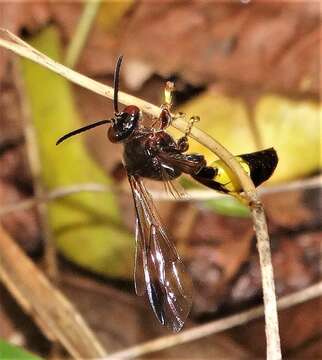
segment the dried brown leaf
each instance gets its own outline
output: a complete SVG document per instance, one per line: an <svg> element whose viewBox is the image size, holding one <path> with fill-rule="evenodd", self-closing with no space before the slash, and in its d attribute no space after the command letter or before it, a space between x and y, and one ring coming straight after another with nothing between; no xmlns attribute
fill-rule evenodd
<svg viewBox="0 0 322 360"><path fill-rule="evenodd" d="M3 226L18 243L28 252L33 252L40 248L40 241L41 237L38 219L36 211L33 209L28 209L6 215L0 219ZM4 181L0 181L0 207L11 203L15 203L26 199L26 196L21 193L15 186L8 182Z"/></svg>
<svg viewBox="0 0 322 360"><path fill-rule="evenodd" d="M290 3L271 3L235 4L193 1L194 2L168 2L156 5L144 1L138 5L123 30L122 50L131 57L145 61L159 73L166 76L175 72L191 83L212 83L218 80L241 83L247 85L294 92L318 92L319 52L319 38L318 31L320 22L318 2L311 2L309 7L304 2Z"/></svg>
<svg viewBox="0 0 322 360"><path fill-rule="evenodd" d="M18 34L23 29L31 31L37 29L48 21L50 17L49 6L49 1L36 2L28 1L27 0L14 2L8 0L1 2L0 21L0 27L7 29L13 33ZM11 55L10 53L1 49L0 52L0 82L6 72L8 60L10 59Z"/></svg>
<svg viewBox="0 0 322 360"><path fill-rule="evenodd" d="M222 301L230 283L242 265L249 257L251 241L253 234L250 219L242 219L217 215L209 211L200 214L194 224L193 228L185 255L193 278L195 287L194 308L196 313L214 311Z"/></svg>

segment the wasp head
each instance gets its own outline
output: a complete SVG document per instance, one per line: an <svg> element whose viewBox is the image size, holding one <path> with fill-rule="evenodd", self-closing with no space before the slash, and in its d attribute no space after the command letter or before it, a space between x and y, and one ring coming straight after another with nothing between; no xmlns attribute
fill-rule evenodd
<svg viewBox="0 0 322 360"><path fill-rule="evenodd" d="M116 113L112 121L112 125L108 128L108 137L110 141L115 143L118 142L126 141L138 127L139 121L141 118L141 111L137 106L131 105L126 107L125 107L123 111L119 113Z"/></svg>

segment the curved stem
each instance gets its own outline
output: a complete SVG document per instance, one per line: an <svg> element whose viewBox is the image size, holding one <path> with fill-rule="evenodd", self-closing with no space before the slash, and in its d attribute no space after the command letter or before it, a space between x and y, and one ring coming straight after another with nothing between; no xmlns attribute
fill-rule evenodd
<svg viewBox="0 0 322 360"><path fill-rule="evenodd" d="M281 359L280 340L278 326L277 308L269 239L264 211L256 192L255 187L251 180L231 153L223 146L214 139L195 126L191 132L191 136L203 145L215 153L237 176L244 191L244 197L251 209L257 240L257 246L260 260L264 302L266 327L265 326L267 345L267 359ZM113 88L107 86L74 71L56 62L27 44L22 40L6 30L0 29L3 32L13 41L7 41L0 38L0 46L4 47L39 64L48 68L75 83L92 91L109 98L113 99L114 92ZM147 102L123 92L119 92L119 101L126 105L136 105L144 112L156 117L158 117L160 112L160 108ZM183 119L177 119L171 124L184 133L187 125Z"/></svg>

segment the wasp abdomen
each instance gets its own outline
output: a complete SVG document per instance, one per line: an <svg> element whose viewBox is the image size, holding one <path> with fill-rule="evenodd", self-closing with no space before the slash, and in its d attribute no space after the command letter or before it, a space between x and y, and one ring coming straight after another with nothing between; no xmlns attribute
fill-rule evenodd
<svg viewBox="0 0 322 360"><path fill-rule="evenodd" d="M278 161L278 157L276 152L273 148L269 148L264 150L238 156L245 162L246 162L249 168L249 174L255 186L259 185L271 177L277 165Z"/></svg>
<svg viewBox="0 0 322 360"><path fill-rule="evenodd" d="M251 178L256 187L271 177L277 165L278 161L277 152L272 148L264 150L242 155L236 156L236 159ZM225 163L221 160L217 160L210 165L202 168L194 177L199 182L215 190L226 193L233 192L237 193L243 191L237 177L233 171L227 167Z"/></svg>

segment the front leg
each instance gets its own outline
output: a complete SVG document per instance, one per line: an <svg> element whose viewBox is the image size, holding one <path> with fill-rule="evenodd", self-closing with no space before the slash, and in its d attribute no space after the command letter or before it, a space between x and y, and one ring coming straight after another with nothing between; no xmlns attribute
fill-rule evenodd
<svg viewBox="0 0 322 360"><path fill-rule="evenodd" d="M169 81L167 81L165 86L164 95L165 100L163 104L161 106L161 111L159 116L155 123L151 126L153 127L157 121L160 125L160 130L164 130L171 124L172 118L171 112L172 102L172 94L174 90L174 83Z"/></svg>
<svg viewBox="0 0 322 360"><path fill-rule="evenodd" d="M179 138L177 141L177 150L182 153L187 151L189 148L189 141L188 137L190 136L192 128L195 122L201 121L199 116L194 116L190 118L187 128L183 137ZM185 117L185 114L181 113L179 113L177 117Z"/></svg>

